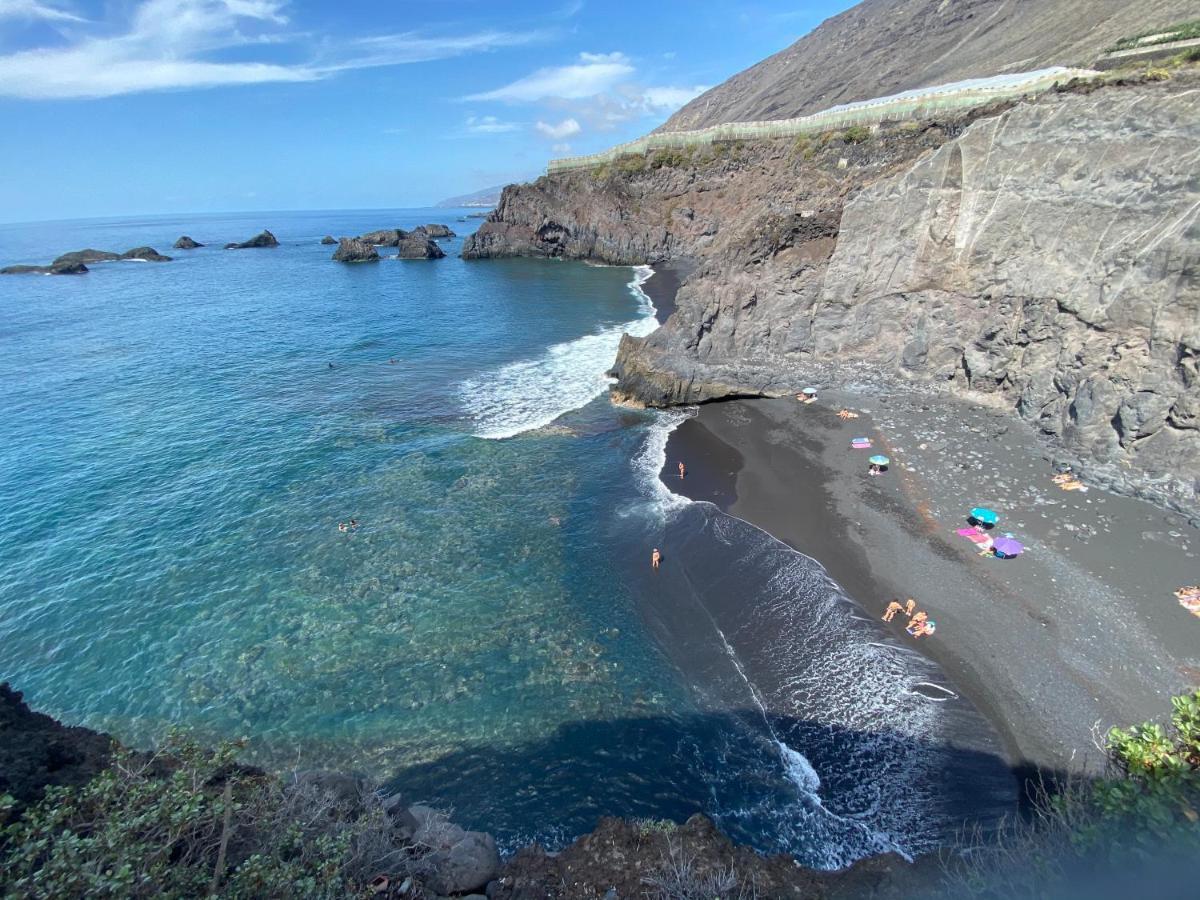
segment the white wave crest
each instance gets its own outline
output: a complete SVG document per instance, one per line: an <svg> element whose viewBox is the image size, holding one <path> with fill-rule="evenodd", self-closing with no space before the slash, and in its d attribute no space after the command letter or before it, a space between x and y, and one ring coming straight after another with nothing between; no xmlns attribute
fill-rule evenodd
<svg viewBox="0 0 1200 900"><path fill-rule="evenodd" d="M689 499L670 490L663 482L660 475L666 463L666 448L671 433L681 424L696 413L694 408L665 410L656 413L656 418L648 430L645 440L632 461L639 492L645 497L654 514L661 515L673 509L684 507L691 503Z"/></svg>
<svg viewBox="0 0 1200 900"><path fill-rule="evenodd" d="M547 425L565 413L583 406L607 389L613 381L606 374L613 364L622 334L646 336L658 327L654 305L640 286L654 273L650 266L637 266L628 288L639 301L640 318L570 341L550 346L541 356L512 363L463 382L459 390L464 405L476 425L474 433L480 438L503 439Z"/></svg>

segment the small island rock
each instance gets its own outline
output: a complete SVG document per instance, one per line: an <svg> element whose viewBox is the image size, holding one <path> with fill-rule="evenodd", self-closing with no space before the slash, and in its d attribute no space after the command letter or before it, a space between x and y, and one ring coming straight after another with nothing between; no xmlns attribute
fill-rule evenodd
<svg viewBox="0 0 1200 900"><path fill-rule="evenodd" d="M341 238L337 249L333 254L331 258L336 261L345 262L359 262L378 261L380 257L374 246L356 238Z"/></svg>
<svg viewBox="0 0 1200 900"><path fill-rule="evenodd" d="M48 266L28 265L14 265L0 269L0 274L12 275L23 274L63 275L84 274L90 270L81 262L73 261L59 263L55 263Z"/></svg>
<svg viewBox="0 0 1200 900"><path fill-rule="evenodd" d="M148 246L143 246L127 250L118 257L122 260L138 260L156 262L171 261L171 257L163 255L153 248Z"/></svg>
<svg viewBox="0 0 1200 900"><path fill-rule="evenodd" d="M339 241L330 235L326 235L321 239L320 243L323 245L330 245L337 244Z"/></svg>
<svg viewBox="0 0 1200 900"><path fill-rule="evenodd" d="M414 232L400 239L397 244L398 251L397 258L404 259L434 259L441 258L446 255L435 242L421 233Z"/></svg>
<svg viewBox="0 0 1200 900"><path fill-rule="evenodd" d="M414 229L414 233L423 233L431 238L453 238L457 234L444 224L427 224Z"/></svg>
<svg viewBox="0 0 1200 900"><path fill-rule="evenodd" d="M396 246L409 233L400 229L382 229L363 234L358 237L358 240L374 246Z"/></svg>
<svg viewBox="0 0 1200 900"><path fill-rule="evenodd" d="M173 249L195 249L205 246L204 244L197 242L187 235L182 235L173 245Z"/></svg>
<svg viewBox="0 0 1200 900"><path fill-rule="evenodd" d="M278 247L279 243L273 234L269 230L265 230L249 240L238 243L229 243L225 245L225 249L236 249L265 248Z"/></svg>
<svg viewBox="0 0 1200 900"><path fill-rule="evenodd" d="M89 248L65 253L53 260L51 267L68 264L80 263L84 264L105 261L112 261L120 259L120 254L108 251L101 251Z"/></svg>

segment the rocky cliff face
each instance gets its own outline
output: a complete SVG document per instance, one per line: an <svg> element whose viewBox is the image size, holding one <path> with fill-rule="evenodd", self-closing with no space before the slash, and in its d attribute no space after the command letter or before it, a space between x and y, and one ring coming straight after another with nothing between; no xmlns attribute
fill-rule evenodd
<svg viewBox="0 0 1200 900"><path fill-rule="evenodd" d="M647 339L624 338L616 366L618 399L655 405L783 393L816 378L869 372L980 395L1009 406L1101 477L1190 510L1197 509L1200 465L1200 178L1200 85L1194 75L1168 81L1053 95L962 121L886 130L865 141L768 142L656 168L654 158L625 172L571 173L508 189L498 209L464 250L464 256L544 255L640 264L691 255L700 263L679 293L676 313Z"/></svg>
<svg viewBox="0 0 1200 900"><path fill-rule="evenodd" d="M1101 51L1120 38L1193 19L1198 14L1194 0L1013 0L867 0L828 20L797 42L701 95L674 114L659 130L691 130L725 122L787 118L815 112L837 104L873 98L913 88L1055 65L1090 65Z"/></svg>

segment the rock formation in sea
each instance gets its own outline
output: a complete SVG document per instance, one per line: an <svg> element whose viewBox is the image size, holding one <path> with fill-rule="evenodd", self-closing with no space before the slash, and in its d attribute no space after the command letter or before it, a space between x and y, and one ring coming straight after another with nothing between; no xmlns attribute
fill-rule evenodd
<svg viewBox="0 0 1200 900"><path fill-rule="evenodd" d="M85 274L90 270L81 262L64 262L44 266L38 265L16 265L0 268L0 274L15 275L23 274L64 275Z"/></svg>
<svg viewBox="0 0 1200 900"><path fill-rule="evenodd" d="M320 242L323 245L333 245L338 243L338 240L330 235L325 235Z"/></svg>
<svg viewBox="0 0 1200 900"><path fill-rule="evenodd" d="M408 234L405 230L394 229L383 229L369 232L359 236L357 240L376 246L397 246L400 240Z"/></svg>
<svg viewBox="0 0 1200 900"><path fill-rule="evenodd" d="M279 243L273 234L268 230L264 231L252 238L243 242L237 243L227 243L223 249L273 248L279 246Z"/></svg>
<svg viewBox="0 0 1200 900"><path fill-rule="evenodd" d="M338 248L334 252L331 258L336 261L345 262L357 262L378 261L380 257L374 246L359 239L344 237L340 239Z"/></svg>
<svg viewBox="0 0 1200 900"><path fill-rule="evenodd" d="M1200 507L1200 330L1199 230L1200 74L1186 68L1168 80L1082 87L929 122L892 125L868 135L831 133L805 138L718 145L686 154L660 151L591 170L575 170L507 188L498 208L464 246L463 257L559 256L633 265L686 257L697 261L666 324L646 338L624 337L614 370L619 400L658 406L733 397L784 394L814 379L871 374L989 398L1037 426L1047 439L1118 487L1193 511Z"/></svg>
<svg viewBox="0 0 1200 900"><path fill-rule="evenodd" d="M419 232L412 232L405 235L397 241L397 257L401 259L437 259L446 256L443 250L431 239Z"/></svg>
<svg viewBox="0 0 1200 900"><path fill-rule="evenodd" d="M190 236L184 235L177 239L173 246L174 249L195 249L205 246L205 245L194 240Z"/></svg>
<svg viewBox="0 0 1200 900"><path fill-rule="evenodd" d="M419 226L414 229L412 233L422 233L431 238L452 238L457 234L444 224L428 224Z"/></svg>
<svg viewBox="0 0 1200 900"><path fill-rule="evenodd" d="M166 256L159 253L153 247L143 246L128 250L121 254L118 259L125 260L137 260L155 262L171 261L171 257Z"/></svg>
<svg viewBox="0 0 1200 900"><path fill-rule="evenodd" d="M81 250L68 252L59 256L52 261L51 266L75 263L90 263L120 260L121 254L110 251L104 251L88 248Z"/></svg>

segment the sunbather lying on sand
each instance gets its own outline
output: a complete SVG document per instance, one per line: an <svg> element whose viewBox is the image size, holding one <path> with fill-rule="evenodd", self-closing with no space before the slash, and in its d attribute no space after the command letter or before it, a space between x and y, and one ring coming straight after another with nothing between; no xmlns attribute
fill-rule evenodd
<svg viewBox="0 0 1200 900"><path fill-rule="evenodd" d="M906 630L915 638L931 635L935 632L936 625L933 620L922 621L918 626L910 624Z"/></svg>
<svg viewBox="0 0 1200 900"><path fill-rule="evenodd" d="M907 627L910 631L915 627L920 628L928 618L927 614L923 611L917 611L910 619Z"/></svg>
<svg viewBox="0 0 1200 900"><path fill-rule="evenodd" d="M855 419L859 417L859 414L846 409L841 409L837 414L840 419L844 420Z"/></svg>
<svg viewBox="0 0 1200 900"><path fill-rule="evenodd" d="M1200 599L1200 586L1188 586L1181 587L1174 592L1175 596L1181 600Z"/></svg>

